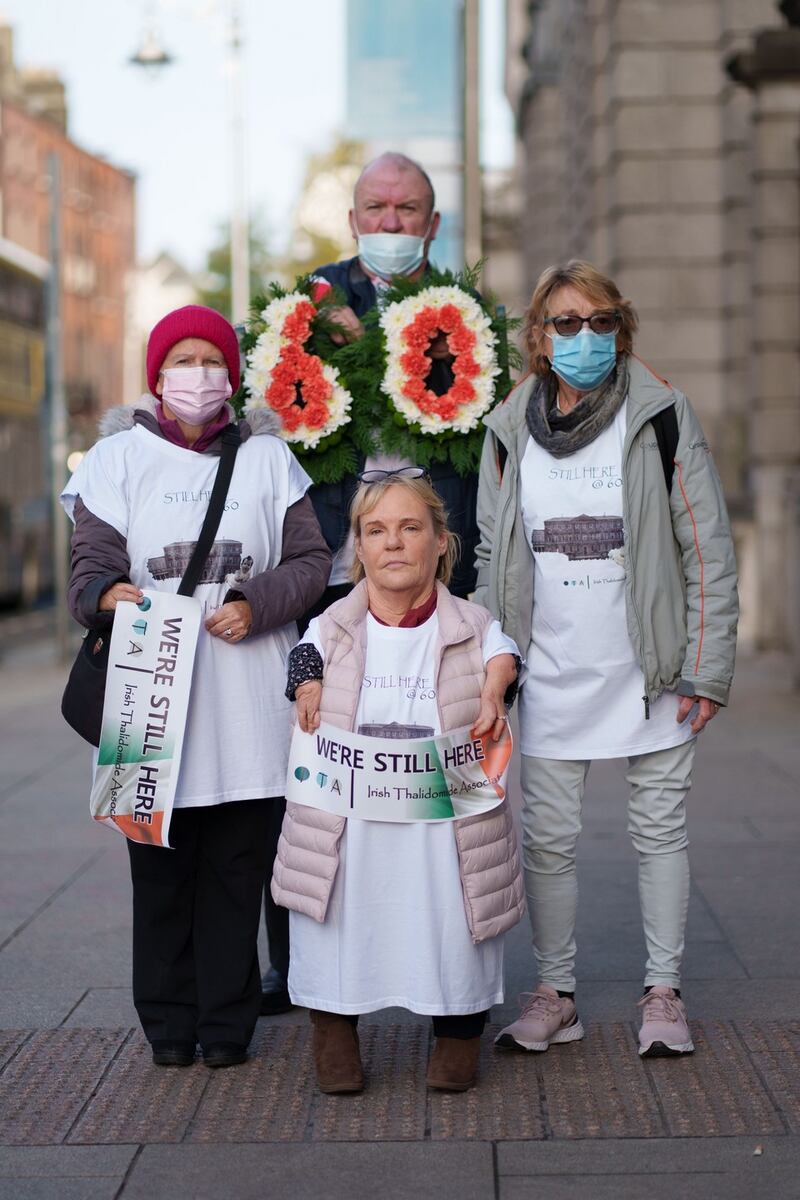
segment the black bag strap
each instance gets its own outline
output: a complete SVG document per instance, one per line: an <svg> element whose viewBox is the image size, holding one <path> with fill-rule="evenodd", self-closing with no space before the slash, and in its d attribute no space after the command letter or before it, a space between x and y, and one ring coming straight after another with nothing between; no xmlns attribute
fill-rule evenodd
<svg viewBox="0 0 800 1200"><path fill-rule="evenodd" d="M677 416L674 403L657 413L650 421L655 433L662 464L667 492L671 492L675 463L675 454L677 450L679 435Z"/></svg>
<svg viewBox="0 0 800 1200"><path fill-rule="evenodd" d="M178 595L191 596L197 586L218 529L225 503L237 453L241 441L238 425L230 424L222 431L222 445L219 464L207 510L200 533L189 562L178 589Z"/></svg>

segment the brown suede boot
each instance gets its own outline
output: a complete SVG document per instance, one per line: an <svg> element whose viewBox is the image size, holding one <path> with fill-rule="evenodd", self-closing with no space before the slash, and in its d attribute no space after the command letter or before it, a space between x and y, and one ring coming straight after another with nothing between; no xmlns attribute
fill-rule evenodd
<svg viewBox="0 0 800 1200"><path fill-rule="evenodd" d="M465 1091L476 1083L481 1037L462 1039L447 1037L437 1037L427 1070L427 1086L434 1089L453 1091Z"/></svg>
<svg viewBox="0 0 800 1200"><path fill-rule="evenodd" d="M309 1010L313 1029L312 1045L318 1086L323 1093L358 1093L364 1088L364 1077L360 1054L357 1028L343 1016L319 1010Z"/></svg>

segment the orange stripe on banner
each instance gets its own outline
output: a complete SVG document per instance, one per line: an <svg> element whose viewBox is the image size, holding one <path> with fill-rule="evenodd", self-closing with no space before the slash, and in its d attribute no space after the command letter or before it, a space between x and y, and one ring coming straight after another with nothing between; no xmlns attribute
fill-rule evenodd
<svg viewBox="0 0 800 1200"><path fill-rule="evenodd" d="M484 757L481 766L487 779L499 777L507 769L513 749L512 738L507 723L499 741L495 742L488 733L482 735L480 739ZM498 794L502 799L505 795L504 789L496 784L495 786Z"/></svg>
<svg viewBox="0 0 800 1200"><path fill-rule="evenodd" d="M704 585L704 562L700 545L696 520L684 486L681 462L676 460L680 490L689 513L692 524L694 542L700 565L700 633L695 668L695 673L699 672L704 633L704 608L705 604Z"/></svg>
<svg viewBox="0 0 800 1200"><path fill-rule="evenodd" d="M124 835L131 840L139 843L160 846L162 842L163 813L157 811L153 816L153 821L151 825L137 821L130 815L122 815L112 818Z"/></svg>

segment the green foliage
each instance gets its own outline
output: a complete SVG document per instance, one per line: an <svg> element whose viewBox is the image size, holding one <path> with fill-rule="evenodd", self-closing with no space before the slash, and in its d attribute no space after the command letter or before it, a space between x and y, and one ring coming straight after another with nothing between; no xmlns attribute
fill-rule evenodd
<svg viewBox="0 0 800 1200"><path fill-rule="evenodd" d="M295 454L315 483L338 482L346 474L354 472L363 458L381 451L405 457L422 466L449 461L459 475L468 476L478 470L484 435L483 421L470 433L448 431L434 435L425 433L396 410L381 387L387 364L385 341L377 307L363 316L364 336L349 344L337 345L330 335L339 328L330 319L330 309L347 303L339 289L331 289L319 303L307 348L338 370L341 381L352 397L351 423L322 440L312 452L293 447ZM507 337L521 322L507 318L491 296L482 296L477 290L482 263L458 273L432 268L417 282L399 278L381 295L381 309L432 286L456 286L473 295L489 318L496 338L501 371L495 380L495 402L504 399L512 387L510 371L522 367L521 355ZM269 302L297 290L310 298L314 287L310 276L299 276L291 289L274 283L252 301L251 315L240 344L246 357L265 328L261 314ZM243 384L232 401L238 413L242 413L248 397Z"/></svg>
<svg viewBox="0 0 800 1200"><path fill-rule="evenodd" d="M205 305L231 317L231 253L230 232L226 225L219 228L219 241L208 253L205 266L204 285L198 291L197 303ZM274 273L276 261L269 248L265 233L256 225L251 225L249 240L250 274L250 295L259 292L264 285L264 280Z"/></svg>

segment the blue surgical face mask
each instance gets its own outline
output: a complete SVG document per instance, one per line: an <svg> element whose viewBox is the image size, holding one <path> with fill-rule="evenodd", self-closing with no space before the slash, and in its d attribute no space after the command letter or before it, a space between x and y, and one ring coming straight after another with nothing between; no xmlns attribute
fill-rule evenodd
<svg viewBox="0 0 800 1200"><path fill-rule="evenodd" d="M421 237L398 233L382 232L362 234L358 233L357 241L358 255L363 264L370 272L387 280L394 276L405 276L413 274L425 261L425 243L434 217L431 213L431 220L425 234Z"/></svg>
<svg viewBox="0 0 800 1200"><path fill-rule="evenodd" d="M616 361L616 333L597 334L585 326L575 337L563 337L554 332L550 335L553 347L552 360L552 370L569 385L581 391L589 391L598 386L611 373Z"/></svg>

